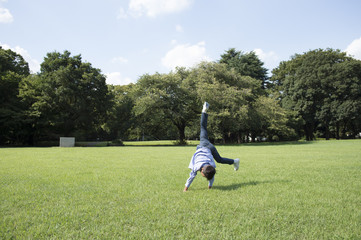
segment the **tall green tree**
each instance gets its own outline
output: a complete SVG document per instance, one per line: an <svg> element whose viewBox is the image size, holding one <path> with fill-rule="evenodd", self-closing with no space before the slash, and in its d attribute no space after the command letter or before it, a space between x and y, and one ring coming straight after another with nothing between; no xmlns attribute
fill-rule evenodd
<svg viewBox="0 0 361 240"><path fill-rule="evenodd" d="M81 139L90 139L95 138L101 126L105 121L107 110L110 105L110 98L104 76L99 69L93 68L90 63L82 62L81 55L71 56L71 52L65 51L62 53L56 52L48 53L41 65L41 70L38 75L28 78L21 86L21 95L25 101L29 104L29 115L32 116L34 121L33 125L35 130L43 129L46 134L45 138L54 138L60 135L67 136L75 136Z"/></svg>
<svg viewBox="0 0 361 240"><path fill-rule="evenodd" d="M136 85L136 98L134 110L136 115L141 122L141 125L144 126L143 131L148 132L148 133L155 129L162 129L163 126L169 126L169 123L177 129L178 133L178 140L182 145L185 141L185 129L192 121L196 117L196 113L200 110L197 109L197 99L192 88L186 84L185 78L188 76L188 71L183 68L180 68L175 71L168 74L161 74L157 73L149 76L148 74L141 76Z"/></svg>
<svg viewBox="0 0 361 240"><path fill-rule="evenodd" d="M290 140L294 140L298 139L298 135L296 131L298 129L299 121L293 112L281 107L278 100L270 96L260 96L256 101L254 105L255 109L255 116L251 117L252 122L258 122L260 126L259 132L259 136L266 137L269 141Z"/></svg>
<svg viewBox="0 0 361 240"><path fill-rule="evenodd" d="M109 91L111 95L112 107L108 109L108 118L105 125L104 124L104 129L107 133L109 139L121 139L125 140L129 139L131 129L136 127L135 124L136 120L133 112L134 102L134 84L130 84L125 86L113 85L108 85Z"/></svg>
<svg viewBox="0 0 361 240"><path fill-rule="evenodd" d="M268 70L263 66L264 64L253 51L246 53L241 52L243 51L238 51L237 52L235 48L231 48L224 53L218 63L225 63L228 67L233 69L237 72L243 76L248 76L255 79L260 81L261 88L266 89L266 82L268 79L267 72Z"/></svg>
<svg viewBox="0 0 361 240"><path fill-rule="evenodd" d="M342 62L333 66L334 67L330 70L331 74L330 80L333 82L327 82L328 87L324 86L324 87L329 94L326 94L323 106L318 116L323 125L322 125L326 131L326 137L333 135L337 138L345 138L349 137L353 138L361 132L361 117L359 113L361 112L361 61L348 57ZM329 112L331 117L325 114Z"/></svg>
<svg viewBox="0 0 361 240"><path fill-rule="evenodd" d="M0 144L23 142L23 137L22 126L25 118L23 114L24 109L21 100L18 96L19 92L19 85L23 78L29 75L29 70L28 63L24 60L22 56L9 49L10 50L4 50L0 45Z"/></svg>
<svg viewBox="0 0 361 240"><path fill-rule="evenodd" d="M229 69L226 64L208 62L204 62L192 69L191 73L188 78L189 85L193 86L192 88L197 90L197 96L200 104L205 101L209 102L211 106L209 125L212 130L209 135L214 139L222 140L224 142L235 137L241 142L242 135L247 135L252 131L249 119L249 113L252 108L252 104L255 100L260 88L258 81L248 76L243 76L233 69Z"/></svg>
<svg viewBox="0 0 361 240"><path fill-rule="evenodd" d="M324 136L328 138L332 135L339 137L340 130L353 136L360 130L357 126L360 121L359 112L361 93L361 77L360 73L361 69L360 61L354 59L339 50L327 49L318 49L301 54L294 55L291 60L281 63L273 72L272 80L282 94L282 105L286 108L297 112L304 122L304 131L307 140L313 140L317 129L322 131Z"/></svg>

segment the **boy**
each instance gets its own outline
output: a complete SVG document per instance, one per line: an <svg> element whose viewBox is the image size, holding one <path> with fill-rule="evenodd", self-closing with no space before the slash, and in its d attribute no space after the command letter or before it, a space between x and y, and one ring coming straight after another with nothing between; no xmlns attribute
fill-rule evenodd
<svg viewBox="0 0 361 240"><path fill-rule="evenodd" d="M239 159L230 159L221 157L216 149L213 144L211 144L208 138L207 125L208 114L205 112L209 109L209 105L206 101L203 106L201 120L200 143L197 147L197 149L190 162L189 167L191 169L190 176L187 180L185 185L184 192L188 190L191 184L196 176L199 170L203 177L206 177L209 182L208 187L210 190L213 185L216 165L215 166L214 158L218 163L225 164L234 164L234 170L237 171L239 167Z"/></svg>

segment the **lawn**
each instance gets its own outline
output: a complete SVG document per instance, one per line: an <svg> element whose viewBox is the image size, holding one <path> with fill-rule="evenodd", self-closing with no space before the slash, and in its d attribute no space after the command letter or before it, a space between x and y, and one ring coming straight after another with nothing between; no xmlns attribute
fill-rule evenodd
<svg viewBox="0 0 361 240"><path fill-rule="evenodd" d="M217 172L213 189L207 190L207 181L198 174L188 192L182 192L189 173L188 164L196 146L151 146L48 148L0 148L0 239L361 239L361 140L298 142L274 144L248 144L216 147L224 157L241 158L240 170L236 172L228 165L217 164Z"/></svg>

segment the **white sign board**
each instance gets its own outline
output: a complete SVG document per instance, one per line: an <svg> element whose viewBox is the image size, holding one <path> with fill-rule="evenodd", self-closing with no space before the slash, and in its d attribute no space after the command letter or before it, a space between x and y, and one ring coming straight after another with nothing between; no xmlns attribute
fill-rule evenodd
<svg viewBox="0 0 361 240"><path fill-rule="evenodd" d="M75 145L75 138L73 137L60 137L60 147L74 147Z"/></svg>

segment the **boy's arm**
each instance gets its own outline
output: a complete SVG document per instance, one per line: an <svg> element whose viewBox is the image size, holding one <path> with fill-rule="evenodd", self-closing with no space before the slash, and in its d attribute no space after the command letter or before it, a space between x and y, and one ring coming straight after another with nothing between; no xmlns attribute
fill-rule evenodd
<svg viewBox="0 0 361 240"><path fill-rule="evenodd" d="M211 189L213 185L214 180L214 176L210 181L209 179L208 189Z"/></svg>
<svg viewBox="0 0 361 240"><path fill-rule="evenodd" d="M185 185L184 192L187 191L193 181L197 174L197 172L191 171L190 173L190 177L188 178L186 183Z"/></svg>

